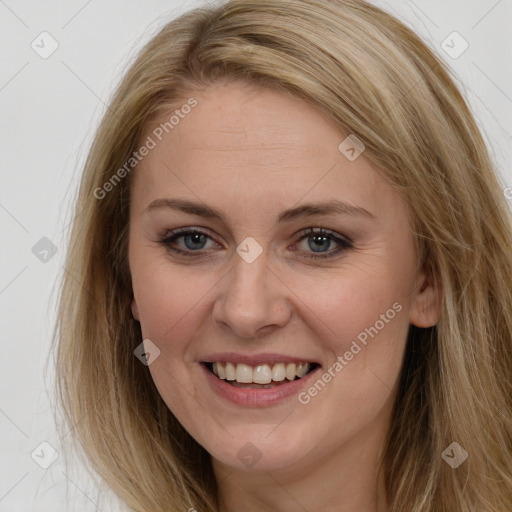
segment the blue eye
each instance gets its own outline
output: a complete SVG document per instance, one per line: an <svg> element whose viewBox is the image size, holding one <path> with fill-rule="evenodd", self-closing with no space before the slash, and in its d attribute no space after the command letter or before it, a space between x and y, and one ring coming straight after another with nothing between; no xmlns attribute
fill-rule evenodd
<svg viewBox="0 0 512 512"><path fill-rule="evenodd" d="M353 247L352 242L346 237L337 236L331 232L322 228L309 228L301 233L297 243L307 239L309 248L313 249L313 252L299 251L305 253L305 258L319 259L330 258ZM205 256L201 252L208 240L214 241L205 231L197 228L182 228L170 232L160 243L173 252L190 257L196 257ZM175 246L176 241L182 238L186 248L180 248ZM334 243L338 244L337 248L329 251L324 249ZM320 249L318 252L314 249Z"/></svg>
<svg viewBox="0 0 512 512"><path fill-rule="evenodd" d="M317 247L321 249L331 245L333 241L338 244L338 248L332 251L323 251L306 254L306 257L315 259L328 258L333 257L344 251L352 248L353 244L348 238L337 236L331 232L322 228L308 228L305 232L301 232L302 235L297 242L304 240L308 240L308 247L313 249Z"/></svg>
<svg viewBox="0 0 512 512"><path fill-rule="evenodd" d="M170 231L168 236L159 242L172 251L191 257L200 256L200 254L191 254L204 248L204 244L206 240L211 238L207 233L197 228L182 228L178 230ZM185 244L185 250L173 246L176 240L181 239L182 237Z"/></svg>

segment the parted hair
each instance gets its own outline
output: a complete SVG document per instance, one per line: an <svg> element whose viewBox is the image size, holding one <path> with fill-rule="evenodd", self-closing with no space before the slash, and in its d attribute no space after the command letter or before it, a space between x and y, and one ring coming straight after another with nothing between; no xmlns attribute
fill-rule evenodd
<svg viewBox="0 0 512 512"><path fill-rule="evenodd" d="M132 286L128 262L129 193L136 167L99 198L97 192L132 157L150 120L181 105L188 97L215 82L240 80L300 97L328 115L344 133L355 135L366 147L364 155L407 203L419 261L442 291L441 315L438 324L428 329L410 326L400 381L381 465L391 512L512 512L512 221L497 170L483 137L449 67L409 27L386 12L362 0L231 0L219 5L196 8L167 23L142 49L122 78L101 121L85 163L75 203L53 337L56 369L56 394L63 419L82 458L131 511L143 512L187 511L218 512L217 489L209 453L191 437L165 405L147 369L133 354L142 341L140 325L131 315ZM468 453L468 459L455 470L443 460L442 452L455 441Z"/></svg>

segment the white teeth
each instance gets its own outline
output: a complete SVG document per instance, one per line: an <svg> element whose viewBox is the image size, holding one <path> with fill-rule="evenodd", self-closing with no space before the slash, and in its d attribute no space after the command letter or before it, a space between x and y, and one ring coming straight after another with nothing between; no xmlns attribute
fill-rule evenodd
<svg viewBox="0 0 512 512"><path fill-rule="evenodd" d="M273 382L280 382L286 379L293 381L296 376L300 378L304 377L311 368L311 364L303 362L297 364L293 363L277 363L273 365L263 364L254 367L244 364L235 364L228 362L215 362L212 366L213 373L222 380L235 381L241 383L254 383L264 385L270 384Z"/></svg>
<svg viewBox="0 0 512 512"><path fill-rule="evenodd" d="M236 379L235 368L233 364L228 362L227 361L225 368L225 378L230 381L234 381ZM221 363L217 363L215 364L219 364Z"/></svg>
<svg viewBox="0 0 512 512"><path fill-rule="evenodd" d="M251 367L247 365L243 364L237 364L236 369L236 381L242 383L251 383L252 381L252 377L253 371Z"/></svg>
<svg viewBox="0 0 512 512"><path fill-rule="evenodd" d="M286 371L284 363L278 363L273 366L272 371L272 380L277 381L283 381L286 377Z"/></svg>
<svg viewBox="0 0 512 512"><path fill-rule="evenodd" d="M217 372L217 376L221 379L226 379L226 372L223 366L219 363L215 363L213 366L214 370L216 367L218 374Z"/></svg>
<svg viewBox="0 0 512 512"><path fill-rule="evenodd" d="M260 365L255 367L253 371L252 382L260 384L269 384L272 380L272 373L269 365L264 365Z"/></svg>
<svg viewBox="0 0 512 512"><path fill-rule="evenodd" d="M286 378L289 380L294 380L296 375L296 366L294 363L290 363L286 365Z"/></svg>

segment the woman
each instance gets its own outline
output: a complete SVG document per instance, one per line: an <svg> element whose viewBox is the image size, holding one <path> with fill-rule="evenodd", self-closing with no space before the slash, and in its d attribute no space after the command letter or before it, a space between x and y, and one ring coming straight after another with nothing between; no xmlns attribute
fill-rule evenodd
<svg viewBox="0 0 512 512"><path fill-rule="evenodd" d="M219 8L193 10L165 26L145 47L124 78L100 126L84 170L69 249L56 332L58 392L68 422L93 467L132 511L326 510L396 512L512 511L512 290L512 227L510 214L486 148L472 116L443 63L403 24L374 6L356 0L231 0Z"/></svg>

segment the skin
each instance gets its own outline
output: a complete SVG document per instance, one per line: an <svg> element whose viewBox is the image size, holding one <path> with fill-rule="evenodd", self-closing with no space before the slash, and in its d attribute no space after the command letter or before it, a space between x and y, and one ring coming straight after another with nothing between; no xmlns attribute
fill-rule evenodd
<svg viewBox="0 0 512 512"><path fill-rule="evenodd" d="M213 84L192 95L199 103L137 166L131 191L129 261L133 284L132 314L141 324L143 336L151 340L162 352L148 367L163 400L191 435L211 454L219 491L222 512L270 510L284 512L303 510L358 512L388 511L381 478L377 478L377 466L398 383L409 323L422 327L434 325L439 318L439 297L434 292L430 278L418 265L405 202L390 188L363 154L351 162L337 148L346 136L321 112L297 97L239 82ZM210 352L231 351L242 353L277 352L319 362L326 371L360 334L375 323L396 302L403 307L309 403L301 404L295 395L274 406L258 408L235 405L218 396L207 384L199 363ZM367 210L374 216L329 214L277 223L277 215L289 207L336 198ZM182 198L207 204L224 211L226 223L162 207L145 213L148 204L158 198ZM300 232L308 227L322 228L350 238L355 246L323 260L309 259L308 255L334 253L339 246L335 240L319 246L312 235L304 237ZM208 233L207 239L179 238L172 245L204 256L191 258L174 253L160 242L171 229L200 226ZM235 250L246 237L254 237L263 253L249 265ZM250 469L236 455L250 441L262 456ZM147 127L146 135L170 117L166 114Z"/></svg>

